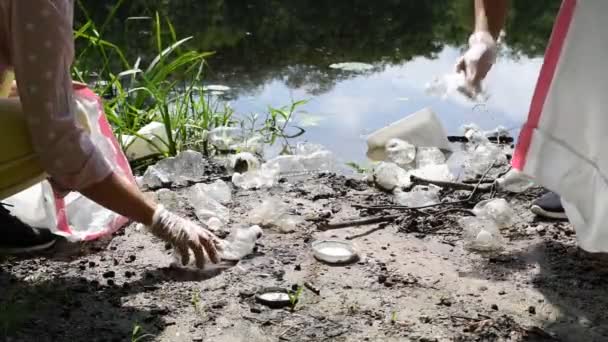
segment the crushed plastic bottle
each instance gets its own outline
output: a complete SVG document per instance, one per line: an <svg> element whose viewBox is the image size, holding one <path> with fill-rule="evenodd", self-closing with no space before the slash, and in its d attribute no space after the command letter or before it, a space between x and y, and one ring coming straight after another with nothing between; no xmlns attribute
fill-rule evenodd
<svg viewBox="0 0 608 342"><path fill-rule="evenodd" d="M280 169L275 165L264 163L260 169L244 172L246 173L234 173L232 177L232 183L236 186L243 189L254 189L269 188L273 186L278 182Z"/></svg>
<svg viewBox="0 0 608 342"><path fill-rule="evenodd" d="M412 163L416 158L416 147L408 142L397 138L393 138L388 141L385 148L389 160L394 163L404 168L410 168Z"/></svg>
<svg viewBox="0 0 608 342"><path fill-rule="evenodd" d="M288 214L289 207L282 201L279 198L271 197L264 200L260 205L255 207L249 214L250 222L265 227L273 227L278 228L281 233L292 233L303 220L299 217Z"/></svg>
<svg viewBox="0 0 608 342"><path fill-rule="evenodd" d="M494 221L499 228L507 228L512 226L515 222L515 213L506 200L501 198L496 199L485 200L478 203L472 210L477 217Z"/></svg>
<svg viewBox="0 0 608 342"><path fill-rule="evenodd" d="M480 127L473 123L470 123L462 126L462 130L464 131L464 135L470 143L479 144L488 144L489 140L484 132L480 128Z"/></svg>
<svg viewBox="0 0 608 342"><path fill-rule="evenodd" d="M327 150L322 145L300 143L296 147L295 155L284 155L278 156L268 161L267 164L272 167L278 169L280 173L285 175L301 173L328 172L336 171L335 160L333 153Z"/></svg>
<svg viewBox="0 0 608 342"><path fill-rule="evenodd" d="M441 165L446 163L446 159L445 155L439 148L435 147L418 147L416 155L416 168L422 168L431 165Z"/></svg>
<svg viewBox="0 0 608 342"><path fill-rule="evenodd" d="M197 184L189 188L187 193L187 197L191 206L195 209L195 214L201 222L207 222L210 218L215 217L217 218L225 224L229 222L229 209L224 206L210 196L204 184Z"/></svg>
<svg viewBox="0 0 608 342"><path fill-rule="evenodd" d="M394 194L395 198L395 202L401 205L409 207L417 207L436 204L439 203L439 193L440 189L438 187L430 186L416 186L410 191L404 191L400 189L395 189Z"/></svg>
<svg viewBox="0 0 608 342"><path fill-rule="evenodd" d="M463 236L466 248L470 250L484 252L494 252L502 250L504 247L504 240L496 223L492 220L475 217L463 217L459 219L460 226L464 229Z"/></svg>
<svg viewBox="0 0 608 342"><path fill-rule="evenodd" d="M171 211L179 210L179 208L183 208L183 204L180 200L179 195L175 192L168 189L160 189L155 192L156 200L161 203L165 208Z"/></svg>
<svg viewBox="0 0 608 342"><path fill-rule="evenodd" d="M229 185L225 182L221 180L216 180L215 182L208 184L198 184L198 187L206 194L221 204L226 204L231 202L232 196L232 191Z"/></svg>
<svg viewBox="0 0 608 342"><path fill-rule="evenodd" d="M478 145L470 154L470 157L465 164L466 164L466 169L476 173L477 174L483 174L492 164L496 165L507 164L507 158L502 147L501 146L490 143Z"/></svg>
<svg viewBox="0 0 608 342"><path fill-rule="evenodd" d="M431 164L424 167L413 170L409 172L410 174L420 178L431 180L441 181L452 182L455 178L451 172L447 164L441 164L435 165Z"/></svg>
<svg viewBox="0 0 608 342"><path fill-rule="evenodd" d="M385 162L380 162L374 167L373 174L373 178L376 185L382 189L388 191L392 191L396 188L401 186L406 187L411 184L410 178L408 172L403 169L397 165L393 163Z"/></svg>
<svg viewBox="0 0 608 342"><path fill-rule="evenodd" d="M179 153L176 157L172 157L161 160L155 165L148 167L143 176L142 183L149 188L157 188L166 185L186 185L190 182L199 180L204 173L207 164L202 154L198 152L187 150Z"/></svg>
<svg viewBox="0 0 608 342"><path fill-rule="evenodd" d="M511 169L508 173L501 177L496 180L499 189L505 191L515 193L520 193L525 191L534 186L534 184L530 178L521 172L515 169Z"/></svg>
<svg viewBox="0 0 608 342"><path fill-rule="evenodd" d="M245 135L243 129L236 127L223 127L225 126L212 129L208 134L208 139L210 143L218 149L223 151L232 150L236 150L239 144L242 144L245 140Z"/></svg>
<svg viewBox="0 0 608 342"><path fill-rule="evenodd" d="M256 241L264 234L262 230L259 226L255 225L247 228L237 227L231 233L221 244L222 250L222 254L221 258L225 260L237 261L252 253L254 249Z"/></svg>

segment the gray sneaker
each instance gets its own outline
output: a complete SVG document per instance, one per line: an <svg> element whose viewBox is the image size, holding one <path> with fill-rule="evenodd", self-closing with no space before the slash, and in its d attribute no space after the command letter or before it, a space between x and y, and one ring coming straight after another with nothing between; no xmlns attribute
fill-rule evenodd
<svg viewBox="0 0 608 342"><path fill-rule="evenodd" d="M559 195L553 192L548 192L532 203L531 211L535 214L541 217L553 219L559 219L563 220L567 219L565 211L562 205L561 200Z"/></svg>

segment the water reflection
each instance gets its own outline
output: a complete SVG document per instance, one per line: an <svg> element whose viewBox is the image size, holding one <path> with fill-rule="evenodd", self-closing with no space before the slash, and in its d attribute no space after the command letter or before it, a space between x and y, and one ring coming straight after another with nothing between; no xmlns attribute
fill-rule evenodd
<svg viewBox="0 0 608 342"><path fill-rule="evenodd" d="M193 35L189 47L204 51L217 51L216 55L210 59L207 78L210 82L229 85L233 90L228 96L238 113L265 112L267 105L280 106L288 104L290 100L311 99L305 108L311 115L299 118L308 128L305 139L326 145L345 160L364 160L364 135L425 106L430 106L439 114L449 132L456 134L462 124L473 122L487 129L500 125L513 129L514 136L524 119L541 63L541 58L560 2L553 0L512 0L507 27L506 44L508 48L491 73L486 83L490 98L484 110L472 111L473 104L454 96L444 100L427 95L424 90L426 83L451 70L472 27L473 0L393 1L339 0L334 1L304 0L293 2L274 0L210 0L200 1L133 0L124 3L103 28L103 37L125 48L125 56L130 61L155 55L154 38L150 33L150 20L129 20L128 17L154 17L156 12L171 20L179 37ZM104 22L114 1L80 0L96 23ZM374 69L361 75L329 69L329 64L354 61L372 64ZM81 62L94 69L98 60L92 55L89 61L85 55ZM83 23L87 17L80 10L75 24Z"/></svg>
<svg viewBox="0 0 608 342"><path fill-rule="evenodd" d="M513 134L517 136L519 128L525 119L536 79L542 62L542 58L500 59L485 83L490 97L485 106L474 109L474 104L460 96L451 95L445 100L426 93L425 86L434 77L451 71L461 50L453 47L446 47L434 58L418 57L408 62L387 67L380 71L340 80L330 91L318 94L306 84L295 86L282 79L271 80L255 90L242 90L233 102L233 107L240 113L262 112L268 104L276 106L285 104L286 99L298 99L309 98L310 102L303 108L311 115L304 115L304 124L311 117L318 121L318 126L307 127L306 140L326 145L344 160L364 160L365 135L426 106L431 107L439 116L450 134L459 134L461 125L473 122L485 129L492 129L499 125L512 129ZM326 68L316 68L313 73L324 73Z"/></svg>

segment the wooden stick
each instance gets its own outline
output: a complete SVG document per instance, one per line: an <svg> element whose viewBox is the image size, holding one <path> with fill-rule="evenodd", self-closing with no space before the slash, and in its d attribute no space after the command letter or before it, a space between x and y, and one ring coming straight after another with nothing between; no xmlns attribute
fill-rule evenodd
<svg viewBox="0 0 608 342"><path fill-rule="evenodd" d="M392 221L402 216L402 214L398 214L394 215L391 215L375 217L359 220L348 221L337 223L328 223L324 225L319 226L318 230L324 231L351 227L360 226Z"/></svg>

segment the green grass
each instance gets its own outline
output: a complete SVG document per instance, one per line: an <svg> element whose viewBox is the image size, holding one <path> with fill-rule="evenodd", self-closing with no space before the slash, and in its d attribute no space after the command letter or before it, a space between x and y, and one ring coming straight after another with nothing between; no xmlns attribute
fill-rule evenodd
<svg viewBox="0 0 608 342"><path fill-rule="evenodd" d="M239 125L243 127L249 125L250 134L261 134L265 143L271 144L304 135L305 129L292 125L297 109L307 101L296 101L287 106L279 108L269 107L262 120L256 115L238 120L229 104L206 93L203 86L207 60L214 53L194 51L187 46L192 37L178 38L173 26L168 19L162 19L158 12L151 19L154 55L128 62L120 46L103 39L104 28L125 1L120 0L110 10L108 18L98 28L79 0L78 4L88 21L75 31L75 38L83 47L77 56L73 69L73 78L88 84L95 84L94 90L99 94L113 94L104 103L104 110L123 149L127 150L130 145L123 143L123 136L128 135L147 140L158 153L141 161L132 161L135 167L144 166L160 158L174 156L184 149L194 149L208 154L212 151L207 138L208 132L218 127ZM164 123L166 139L159 139L160 143L154 144L148 139L139 135L137 130L154 121Z"/></svg>
<svg viewBox="0 0 608 342"><path fill-rule="evenodd" d="M131 342L141 342L145 340L145 339L152 338L155 336L151 334L146 334L143 330L140 325L136 323L133 328L131 335Z"/></svg>

